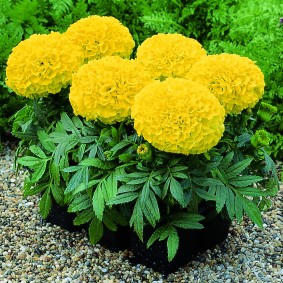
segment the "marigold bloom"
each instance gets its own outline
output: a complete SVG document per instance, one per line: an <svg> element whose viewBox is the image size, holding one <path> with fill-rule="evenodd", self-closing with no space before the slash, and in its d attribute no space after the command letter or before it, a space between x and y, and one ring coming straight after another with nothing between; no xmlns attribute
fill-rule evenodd
<svg viewBox="0 0 283 283"><path fill-rule="evenodd" d="M123 26L120 21L119 21L113 17L92 15L86 18L81 19L71 25L64 34L66 37L70 38L73 43L74 44L79 46L83 52L83 57L86 61L94 59L99 59L105 56L118 56L126 58L129 58L135 45L135 43L127 27Z"/></svg>
<svg viewBox="0 0 283 283"><path fill-rule="evenodd" d="M239 114L243 109L252 108L259 101L263 94L265 85L264 80L264 76L260 69L255 64L253 61L246 57L242 57L235 54L227 54L223 53L218 55L210 55L204 58L195 64L187 75L187 78L205 85L218 99L225 109L227 114Z"/></svg>
<svg viewBox="0 0 283 283"><path fill-rule="evenodd" d="M15 47L13 49L7 61L6 76L6 85L19 95L31 98L46 96L50 93L58 93L62 88L67 86L71 82L72 74L79 69L81 62L81 53L79 49L70 45L70 42L66 41L59 32L53 32L52 33L40 35L36 34L21 42Z"/></svg>
<svg viewBox="0 0 283 283"><path fill-rule="evenodd" d="M122 121L130 115L131 109L134 99L134 97L144 86L152 81L150 77L141 67L139 63L134 60L123 59L117 56L108 56L98 60L94 60L82 66L79 70L73 77L73 81L70 90L70 102L76 115L80 115L89 120L96 120L98 119L105 123L110 124Z"/></svg>
<svg viewBox="0 0 283 283"><path fill-rule="evenodd" d="M206 52L200 43L194 39L188 38L180 34L157 34L145 40L137 49L137 58L151 74L154 79L163 79L167 77L177 77L184 78L187 74L195 62L206 56Z"/></svg>
<svg viewBox="0 0 283 283"><path fill-rule="evenodd" d="M169 78L162 82L158 81L148 85L144 88L136 95L134 104L132 108L132 117L134 120L134 127L139 135L142 135L147 141L160 150L173 153L192 154L204 153L217 144L221 137L224 131L224 121L225 111L214 95L210 93L206 87L198 83L180 78Z"/></svg>

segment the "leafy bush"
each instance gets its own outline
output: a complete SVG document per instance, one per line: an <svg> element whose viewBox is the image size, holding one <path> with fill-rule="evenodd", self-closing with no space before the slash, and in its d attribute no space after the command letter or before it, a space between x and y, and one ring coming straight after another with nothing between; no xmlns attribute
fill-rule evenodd
<svg viewBox="0 0 283 283"><path fill-rule="evenodd" d="M142 240L145 226L153 227L154 231L147 243L149 247L154 241L167 239L168 261L172 261L178 249L178 229L201 229L203 217L198 208L204 202L212 206L220 216L241 221L245 213L259 228L264 225L260 214L271 205L270 197L277 194L279 186L275 165L265 149L269 142L269 135L263 130L257 130L260 124L274 113L273 109L262 107L255 116L249 109L262 97L264 85L262 71L249 59L234 55L223 55L223 59L210 62L215 56L206 56L192 65L191 70L200 62L209 62L203 71L218 70L209 74L208 80L198 82L198 76L190 79L190 70L179 72L188 66L192 58L187 58L187 64L177 64L182 53L172 47L171 54L165 54L164 59L168 64L159 63L159 69L164 70L156 77L150 71L150 67L138 55L135 61L111 56L88 62L81 60L83 64L70 82L70 87L59 89L57 94L36 93L39 87L57 89L66 78L64 67L65 54L54 43L50 50L52 64L38 64L33 73L41 72L46 75L28 82L15 80L18 94L23 96L27 89L34 99L13 116L13 134L21 139L17 154L16 164L29 168L29 174L25 180L23 191L25 196L41 194L39 209L43 219L47 217L54 201L76 213L75 225L89 224L90 242L95 243L102 239L104 227L115 232L122 225L130 226ZM8 61L8 68L15 63L14 56L20 58L22 53L14 50ZM231 93L242 98L248 96L249 100L240 100L231 105ZM153 36L151 56L159 47L154 40L159 37ZM102 36L99 41L91 41L94 45L107 44ZM191 57L202 50L199 46L194 45ZM135 64L134 69L142 77L134 76L131 63ZM236 76L238 84L229 83ZM18 44L17 51L26 46ZM164 39L173 37L163 34ZM61 39L68 37L66 32ZM220 61L222 68L217 69ZM35 56L41 56L39 51Z"/></svg>

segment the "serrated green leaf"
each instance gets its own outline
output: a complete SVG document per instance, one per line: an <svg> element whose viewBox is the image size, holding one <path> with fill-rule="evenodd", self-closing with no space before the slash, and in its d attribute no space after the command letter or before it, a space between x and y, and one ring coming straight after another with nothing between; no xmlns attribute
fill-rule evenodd
<svg viewBox="0 0 283 283"><path fill-rule="evenodd" d="M97 142L98 137L96 136L87 136L85 137L80 137L78 140L79 143L84 144L90 143ZM94 146L96 149L97 151L97 147L95 144ZM95 153L94 156L96 155Z"/></svg>
<svg viewBox="0 0 283 283"><path fill-rule="evenodd" d="M228 190L230 189L224 186L216 186L216 210L219 214L223 208L225 203L228 196Z"/></svg>
<svg viewBox="0 0 283 283"><path fill-rule="evenodd" d="M95 215L92 208L91 207L89 208L79 212L78 213L73 222L74 225L78 226L84 224L88 222L95 217Z"/></svg>
<svg viewBox="0 0 283 283"><path fill-rule="evenodd" d="M90 198L87 194L82 194L84 195L77 196L74 199L69 205L68 208L68 212L76 212L84 210L92 206L92 202Z"/></svg>
<svg viewBox="0 0 283 283"><path fill-rule="evenodd" d="M141 207L144 215L147 219L151 225L151 226L155 227L157 221L158 222L160 219L160 214L158 204L155 196L153 192L151 191L149 191L148 200L144 203L140 202L142 203Z"/></svg>
<svg viewBox="0 0 283 283"><path fill-rule="evenodd" d="M105 202L104 198L103 191L101 184L99 184L94 192L92 200L93 209L98 220L102 221L103 217L103 214L105 206Z"/></svg>
<svg viewBox="0 0 283 283"><path fill-rule="evenodd" d="M168 260L169 262L172 261L176 254L179 246L179 237L176 229L172 227L173 229L171 230L167 240L167 246L168 256Z"/></svg>
<svg viewBox="0 0 283 283"><path fill-rule="evenodd" d="M144 224L143 215L141 207L139 200L138 200L135 205L134 208L132 215L130 219L130 224L131 228L133 225L134 229L134 230L137 234L140 240L143 242L143 230Z"/></svg>
<svg viewBox="0 0 283 283"><path fill-rule="evenodd" d="M107 178L103 184L103 188L104 198L105 202L107 202L112 199L117 195L118 187L117 181L116 177L115 172L112 172Z"/></svg>
<svg viewBox="0 0 283 283"><path fill-rule="evenodd" d="M197 214L187 213L179 213L171 216L171 222L174 226L185 229L202 229L203 227L203 225L198 222L204 219L204 217L202 216Z"/></svg>
<svg viewBox="0 0 283 283"><path fill-rule="evenodd" d="M77 157L79 162L81 161L84 155L86 147L86 144L81 144L78 149L77 153Z"/></svg>
<svg viewBox="0 0 283 283"><path fill-rule="evenodd" d="M242 203L241 198L238 194L236 194L235 201L235 210L236 218L239 223L241 223L243 216L243 207Z"/></svg>
<svg viewBox="0 0 283 283"><path fill-rule="evenodd" d="M100 169L104 169L108 170L114 168L115 166L115 164L110 162L104 161L98 158L89 158L82 160L79 164L79 165L84 166L92 166Z"/></svg>
<svg viewBox="0 0 283 283"><path fill-rule="evenodd" d="M172 175L174 178L178 178L187 179L188 177L186 174L178 172L174 172L176 173L172 173Z"/></svg>
<svg viewBox="0 0 283 283"><path fill-rule="evenodd" d="M114 221L113 218L111 218L109 214L105 213L103 218L103 222L107 228L111 231L117 231L117 225Z"/></svg>
<svg viewBox="0 0 283 283"><path fill-rule="evenodd" d="M89 226L89 239L91 244L95 244L99 242L103 235L103 226L102 222L98 220L98 219L94 217L91 222Z"/></svg>
<svg viewBox="0 0 283 283"><path fill-rule="evenodd" d="M220 185L219 186L223 185L223 184L220 180L212 178L202 177L198 178L193 178L192 181L198 185L201 186L216 186Z"/></svg>
<svg viewBox="0 0 283 283"><path fill-rule="evenodd" d="M75 173L71 178L65 190L64 194L66 194L70 193L76 189L80 183L82 183L83 176L84 172L83 171L84 167L82 168Z"/></svg>
<svg viewBox="0 0 283 283"><path fill-rule="evenodd" d="M187 170L189 168L186 166L175 166L177 167L172 167L170 168L170 172L173 173Z"/></svg>
<svg viewBox="0 0 283 283"><path fill-rule="evenodd" d="M148 177L143 177L145 178L135 179L134 179L128 182L127 184L130 185L136 185L145 183L148 179Z"/></svg>
<svg viewBox="0 0 283 283"><path fill-rule="evenodd" d="M114 154L119 150L128 146L131 145L131 142L127 141L123 140L125 141L122 141L111 148L110 151L114 153L112 154Z"/></svg>
<svg viewBox="0 0 283 283"><path fill-rule="evenodd" d="M58 186L55 184L50 184L50 188L51 188L52 195L54 198L57 204L58 203L59 205L63 205L64 203L64 189L62 187Z"/></svg>
<svg viewBox="0 0 283 283"><path fill-rule="evenodd" d="M27 166L32 168L37 165L41 163L42 161L42 159L37 157L31 156L25 156L20 158L19 159L18 157L17 162L20 164L24 166Z"/></svg>
<svg viewBox="0 0 283 283"><path fill-rule="evenodd" d="M78 165L74 166L71 166L63 169L62 171L68 173L75 172L82 169L82 166ZM55 165L56 167L56 164Z"/></svg>
<svg viewBox="0 0 283 283"><path fill-rule="evenodd" d="M161 198L163 199L167 196L171 180L171 178L167 178L167 179L162 190L161 191Z"/></svg>
<svg viewBox="0 0 283 283"><path fill-rule="evenodd" d="M51 177L54 183L58 186L60 185L60 177L59 166L54 163L54 162L53 160L50 164L50 169Z"/></svg>
<svg viewBox="0 0 283 283"><path fill-rule="evenodd" d="M234 156L234 152L232 151L230 152L222 159L220 163L223 168L227 168L230 164Z"/></svg>
<svg viewBox="0 0 283 283"><path fill-rule="evenodd" d="M167 236L167 232L168 230L169 224L165 224L154 231L148 240L147 244L147 248L148 248L158 239L165 233Z"/></svg>
<svg viewBox="0 0 283 283"><path fill-rule="evenodd" d="M183 189L181 185L176 179L172 178L171 177L170 186L170 192L175 200L182 206L184 206L185 201L184 200L184 196Z"/></svg>
<svg viewBox="0 0 283 283"><path fill-rule="evenodd" d="M253 159L251 158L247 158L233 165L228 168L227 167L226 173L226 177L229 179L235 177L239 174L245 169L249 166Z"/></svg>
<svg viewBox="0 0 283 283"><path fill-rule="evenodd" d="M41 162L41 163L37 165L36 170L32 173L31 178L31 182L35 182L34 183L39 181L44 174L46 170L47 164L47 163L48 162L45 161Z"/></svg>
<svg viewBox="0 0 283 283"><path fill-rule="evenodd" d="M47 157L46 155L40 147L36 145L33 145L29 147L29 149L33 154L42 159L46 159Z"/></svg>
<svg viewBox="0 0 283 283"><path fill-rule="evenodd" d="M55 148L55 144L51 141L50 142L50 138L48 134L42 130L39 130L37 133L39 139L41 143L44 148L45 149L50 152L54 152Z"/></svg>
<svg viewBox="0 0 283 283"><path fill-rule="evenodd" d="M63 126L66 131L70 131L72 132L79 137L80 136L80 132L79 131L76 127L73 122L68 115L64 112L62 113L61 114L61 120L60 120Z"/></svg>
<svg viewBox="0 0 283 283"><path fill-rule="evenodd" d="M258 226L261 228L263 228L263 221L259 210L257 206L251 201L244 197L241 197L241 201L242 201L243 208L248 217Z"/></svg>
<svg viewBox="0 0 283 283"><path fill-rule="evenodd" d="M246 175L242 175L240 176L239 176L229 179L229 184L230 184L237 187L245 187L251 185L260 181L264 179L263 178L259 176Z"/></svg>
<svg viewBox="0 0 283 283"><path fill-rule="evenodd" d="M139 195L139 193L135 192L127 192L129 193L125 193L119 194L114 198L107 202L107 205L114 205L127 203L132 201L136 199Z"/></svg>
<svg viewBox="0 0 283 283"><path fill-rule="evenodd" d="M232 220L234 218L235 212L235 196L232 190L230 189L228 189L228 194L226 199L226 203L225 203L229 217Z"/></svg>
<svg viewBox="0 0 283 283"><path fill-rule="evenodd" d="M33 186L33 183L29 180L31 179L26 178L24 182L23 191L23 197L26 198L28 196L32 196L40 193L47 189L49 185L49 183L43 183L38 184L35 186Z"/></svg>
<svg viewBox="0 0 283 283"><path fill-rule="evenodd" d="M259 189L255 187L246 187L244 188L238 188L237 187L236 192L242 195L251 196L265 196L266 194L266 192Z"/></svg>
<svg viewBox="0 0 283 283"><path fill-rule="evenodd" d="M150 190L149 186L149 182L145 182L145 183L142 189L141 193L140 200L142 204L146 204L148 201Z"/></svg>
<svg viewBox="0 0 283 283"><path fill-rule="evenodd" d="M209 200L208 201L210 200L215 201L216 199L215 195L212 194L205 190L206 189L200 188L193 188L193 191L200 197L205 200ZM221 182L222 186L224 185Z"/></svg>
<svg viewBox="0 0 283 283"><path fill-rule="evenodd" d="M42 196L39 203L39 210L41 215L43 219L46 219L51 209L52 202L50 190L51 189L47 189Z"/></svg>

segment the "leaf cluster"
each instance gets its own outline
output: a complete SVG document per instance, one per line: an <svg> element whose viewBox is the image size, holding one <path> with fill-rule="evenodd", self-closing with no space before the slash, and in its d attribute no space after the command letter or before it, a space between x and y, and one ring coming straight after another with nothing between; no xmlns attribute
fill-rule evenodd
<svg viewBox="0 0 283 283"><path fill-rule="evenodd" d="M143 138L136 135L131 120L113 125L106 125L98 121L94 122L86 121L68 112L58 111L51 107L53 99L45 98L25 107L14 116L14 134L22 138L16 163L29 169L29 175L26 179L23 190L25 197L37 194L41 195L39 208L42 216L46 218L54 201L61 205L67 205L69 211L77 214L73 224L80 225L88 223L91 243L96 243L102 238L105 227L115 232L121 224L131 226L142 242L144 227L152 227L153 233L146 243L148 247L158 240L167 240L168 261L173 259L178 249L179 240L178 229L202 229L204 217L200 209L203 203L211 203L217 213L232 220L236 218L240 223L245 213L253 222L262 227L261 212L271 205L269 197L275 195L278 189L278 181L274 163L264 149L255 150L250 143L252 132L246 128L233 116L227 122L225 134L220 143L206 154L187 156L162 152L152 147L152 160L143 160L137 152L138 146L144 143ZM50 105L50 110L48 115L41 106Z"/></svg>

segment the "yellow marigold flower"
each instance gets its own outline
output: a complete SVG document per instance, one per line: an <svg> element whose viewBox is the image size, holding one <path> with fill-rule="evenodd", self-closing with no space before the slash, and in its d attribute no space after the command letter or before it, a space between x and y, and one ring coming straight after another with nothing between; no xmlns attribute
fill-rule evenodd
<svg viewBox="0 0 283 283"><path fill-rule="evenodd" d="M83 57L86 61L94 59L99 59L105 56L119 56L125 58L129 58L135 45L135 43L127 27L123 26L120 21L113 17L92 15L86 18L81 19L70 26L64 34L66 36L71 39L72 42L80 47L83 52Z"/></svg>
<svg viewBox="0 0 283 283"><path fill-rule="evenodd" d="M105 123L110 124L124 120L130 115L134 97L144 86L152 81L150 77L141 67L139 63L134 60L123 59L117 56L108 56L98 60L94 60L82 66L79 70L73 77L72 85L70 89L70 102L76 115L80 115L89 120L96 120L98 119Z"/></svg>
<svg viewBox="0 0 283 283"><path fill-rule="evenodd" d="M263 94L265 85L264 80L264 76L260 69L255 64L253 61L246 57L242 57L235 54L227 54L223 53L218 55L210 55L204 58L195 64L187 75L187 78L206 85L211 92L216 96L225 109L227 114L238 114L244 109L254 107L256 103L260 100Z"/></svg>
<svg viewBox="0 0 283 283"><path fill-rule="evenodd" d="M205 86L195 82L180 78L169 78L162 82L157 81L144 87L136 96L134 104L132 108L132 117L134 120L134 127L139 135L142 135L147 141L160 150L173 153L192 154L198 154L206 152L218 143L224 131L224 123L225 111L216 98Z"/></svg>
<svg viewBox="0 0 283 283"><path fill-rule="evenodd" d="M188 38L180 34L157 34L145 40L137 49L137 58L151 74L154 79L163 79L167 77L177 77L184 78L187 74L195 62L206 56L206 52L200 43L194 39Z"/></svg>
<svg viewBox="0 0 283 283"><path fill-rule="evenodd" d="M67 86L71 82L72 74L79 69L81 62L81 53L79 49L72 47L68 41L65 41L60 33L56 32L51 32L53 33L40 35L36 34L21 42L15 47L13 49L7 61L6 76L6 85L19 95L30 98L46 96L50 93L58 93L62 88Z"/></svg>

